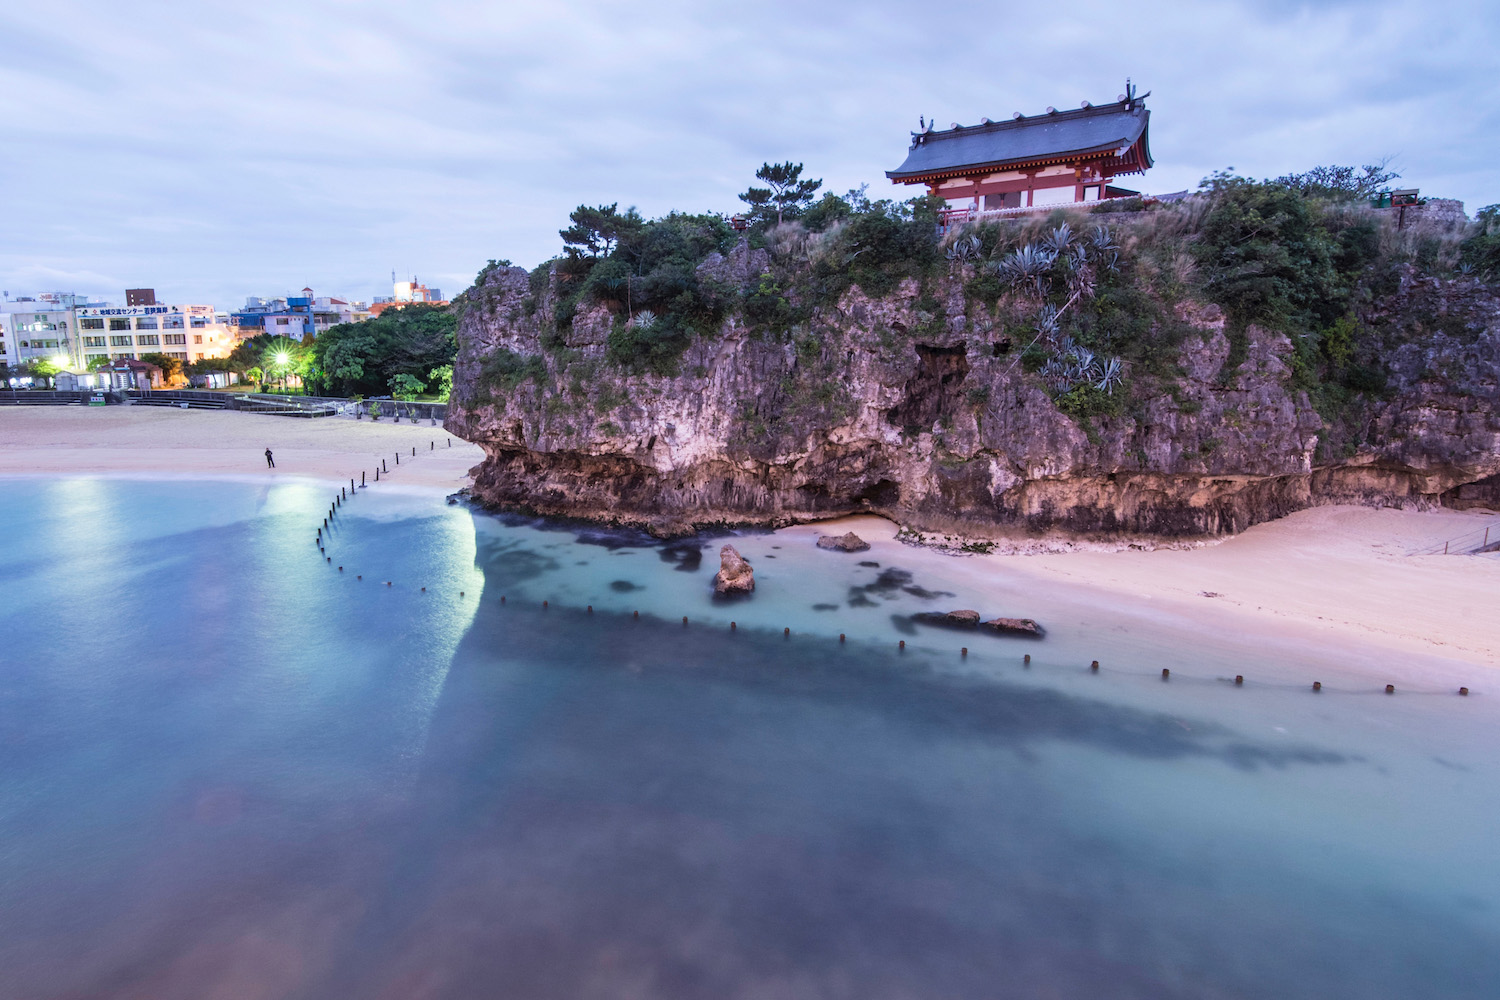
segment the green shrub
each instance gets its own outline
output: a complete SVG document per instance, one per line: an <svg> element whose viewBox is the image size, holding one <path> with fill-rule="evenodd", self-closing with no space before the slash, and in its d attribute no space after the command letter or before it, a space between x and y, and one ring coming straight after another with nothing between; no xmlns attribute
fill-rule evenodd
<svg viewBox="0 0 1500 1000"><path fill-rule="evenodd" d="M1117 416L1124 412L1125 393L1120 389L1111 394L1092 385L1077 385L1053 400L1060 411L1080 421L1099 416Z"/></svg>
<svg viewBox="0 0 1500 1000"><path fill-rule="evenodd" d="M1347 295L1333 266L1334 240L1320 223L1315 205L1296 190L1276 183L1262 183L1219 172L1205 182L1211 204L1193 251L1206 276L1205 291L1240 324L1258 323L1281 329L1309 329L1329 323L1342 312Z"/></svg>
<svg viewBox="0 0 1500 1000"><path fill-rule="evenodd" d="M648 326L633 324L617 323L607 340L607 357L614 364L633 371L644 371L662 375L672 375L677 372L681 355L691 343L693 332L680 318L669 313Z"/></svg>
<svg viewBox="0 0 1500 1000"><path fill-rule="evenodd" d="M545 362L540 355L524 355L501 346L482 360L479 381L491 394L512 391L528 379L539 383L545 378L547 371Z"/></svg>
<svg viewBox="0 0 1500 1000"><path fill-rule="evenodd" d="M1341 381L1350 389L1356 392L1376 394L1383 393L1388 386L1388 373L1380 366L1355 364L1348 367L1342 373Z"/></svg>

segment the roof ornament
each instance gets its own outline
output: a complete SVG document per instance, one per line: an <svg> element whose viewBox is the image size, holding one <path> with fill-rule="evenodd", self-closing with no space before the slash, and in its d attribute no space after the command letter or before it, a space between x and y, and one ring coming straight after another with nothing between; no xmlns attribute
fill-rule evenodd
<svg viewBox="0 0 1500 1000"><path fill-rule="evenodd" d="M1137 95L1137 89L1129 77L1127 78L1126 85L1126 92L1118 97L1119 102L1127 104L1129 110L1137 100L1144 100L1144 98L1150 96L1150 90L1144 94Z"/></svg>

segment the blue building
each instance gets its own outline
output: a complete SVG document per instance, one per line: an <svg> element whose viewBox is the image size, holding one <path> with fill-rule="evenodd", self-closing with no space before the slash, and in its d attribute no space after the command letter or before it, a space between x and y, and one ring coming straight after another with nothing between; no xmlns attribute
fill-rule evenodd
<svg viewBox="0 0 1500 1000"><path fill-rule="evenodd" d="M239 336L243 338L265 333L275 336L283 336L300 341L309 335L320 335L334 325L362 321L370 316L366 303L332 296L315 297L312 289L304 287L301 295L270 299L255 297L247 298L246 307L232 314L232 322L239 327Z"/></svg>
<svg viewBox="0 0 1500 1000"><path fill-rule="evenodd" d="M245 309L232 313L232 320L240 329L242 338L263 332L276 336L282 336L300 341L314 330L312 289L303 289L304 295L273 299L254 297L247 298Z"/></svg>

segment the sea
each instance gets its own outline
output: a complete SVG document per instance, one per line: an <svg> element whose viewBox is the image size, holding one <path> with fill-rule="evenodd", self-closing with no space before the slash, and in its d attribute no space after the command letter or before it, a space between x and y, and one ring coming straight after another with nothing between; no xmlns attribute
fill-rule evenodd
<svg viewBox="0 0 1500 1000"><path fill-rule="evenodd" d="M972 562L889 543L852 555L816 549L816 530L711 535L665 543L627 531L490 513L380 484L337 504L327 483L78 477L0 479L0 997L280 1000L334 998L1044 998L1422 1000L1500 997L1500 702L1481 668L1468 698L1439 680L1384 693L1378 648L1308 651L1106 602L1061 585L1045 592L1002 558L978 591ZM1042 641L915 625L913 613L965 608L1043 621ZM715 599L709 583L727 542L753 562L758 587L748 599Z"/></svg>

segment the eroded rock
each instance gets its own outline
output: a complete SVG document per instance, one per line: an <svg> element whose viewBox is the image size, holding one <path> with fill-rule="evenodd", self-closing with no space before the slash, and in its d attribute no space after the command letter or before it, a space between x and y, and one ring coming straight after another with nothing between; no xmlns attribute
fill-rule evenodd
<svg viewBox="0 0 1500 1000"><path fill-rule="evenodd" d="M804 357L780 339L746 335L745 316L733 311L716 331L693 337L673 375L639 372L610 362L606 343L616 317L603 304L579 311L568 330L570 352L550 351L559 299L555 276L540 290L523 269L495 267L466 296L446 428L487 452L474 474L473 498L486 505L645 527L662 538L729 524L784 525L863 513L879 513L917 531L981 538L1059 533L1103 538L1219 536L1314 505L1340 503L1419 507L1459 501L1500 471L1500 297L1481 281L1431 278L1409 270L1363 321L1424 333L1403 340L1379 358L1385 390L1364 395L1348 419L1322 416L1291 374L1295 348L1284 332L1250 324L1233 350L1221 308L1205 301L1182 303L1176 318L1198 331L1176 347L1170 388L1141 382L1116 414L1075 417L1060 410L1037 375L991 342L1001 316L967 299L959 276L939 277L929 287L941 310L920 309L924 291L913 278L874 298L857 287L815 308L809 322L819 330L817 357ZM735 286L753 282L766 266L765 252L743 243L730 254L703 262L700 274ZM493 364L504 350L540 373L499 392Z"/></svg>
<svg viewBox="0 0 1500 1000"><path fill-rule="evenodd" d="M975 610L962 609L945 612L923 612L912 615L912 620L917 623L935 626L951 628L974 629L979 623L981 615Z"/></svg>
<svg viewBox="0 0 1500 1000"><path fill-rule="evenodd" d="M715 591L720 594L736 594L753 592L755 585L752 565L740 555L733 545L726 544L720 549L721 567L713 581Z"/></svg>
<svg viewBox="0 0 1500 1000"><path fill-rule="evenodd" d="M1030 638L1043 638L1045 634L1045 629L1032 619L1016 618L998 618L982 623L983 628L990 629L1002 634Z"/></svg>
<svg viewBox="0 0 1500 1000"><path fill-rule="evenodd" d="M820 536L816 543L818 548L848 552L858 552L870 549L870 544L851 531L841 536L829 535Z"/></svg>

